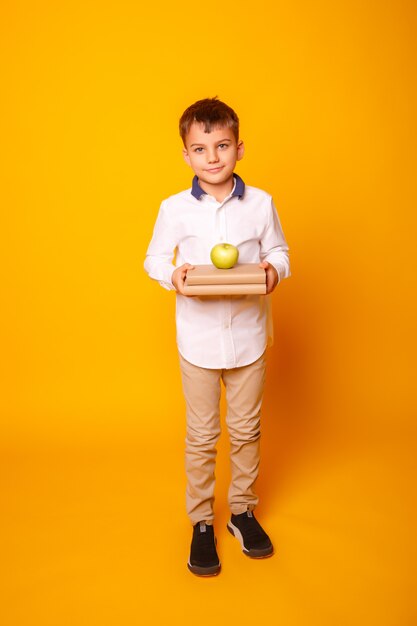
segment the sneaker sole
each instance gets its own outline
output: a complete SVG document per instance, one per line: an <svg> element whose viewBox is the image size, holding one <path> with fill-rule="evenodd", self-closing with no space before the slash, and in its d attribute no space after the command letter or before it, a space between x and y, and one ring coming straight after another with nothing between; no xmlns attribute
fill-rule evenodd
<svg viewBox="0 0 417 626"><path fill-rule="evenodd" d="M273 555L274 551L273 546L261 549L253 549L247 550L244 545L243 537L240 531L232 522L228 522L227 527L229 531L239 542L242 548L242 552L247 556L251 558L258 559L267 558Z"/></svg>
<svg viewBox="0 0 417 626"><path fill-rule="evenodd" d="M187 564L188 569L194 574L200 577L212 577L218 575L221 569L221 564L214 566L204 568L199 566L191 565L189 561Z"/></svg>

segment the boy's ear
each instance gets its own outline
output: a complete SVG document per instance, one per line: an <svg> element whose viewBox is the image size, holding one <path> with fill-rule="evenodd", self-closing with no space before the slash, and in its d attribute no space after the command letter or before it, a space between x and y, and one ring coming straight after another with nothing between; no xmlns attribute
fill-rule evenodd
<svg viewBox="0 0 417 626"><path fill-rule="evenodd" d="M244 155L245 147L244 149L244 144L243 140L239 140L238 144L237 145L237 159L238 161L242 159Z"/></svg>
<svg viewBox="0 0 417 626"><path fill-rule="evenodd" d="M185 161L189 166L191 165L190 160L187 149L184 147L182 151L183 155L183 157Z"/></svg>

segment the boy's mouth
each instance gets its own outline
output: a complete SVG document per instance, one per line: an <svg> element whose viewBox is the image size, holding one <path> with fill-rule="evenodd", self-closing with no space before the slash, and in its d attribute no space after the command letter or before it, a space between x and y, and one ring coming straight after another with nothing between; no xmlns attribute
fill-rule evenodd
<svg viewBox="0 0 417 626"><path fill-rule="evenodd" d="M211 173L215 173L221 170L225 166L221 166L219 167L205 170Z"/></svg>

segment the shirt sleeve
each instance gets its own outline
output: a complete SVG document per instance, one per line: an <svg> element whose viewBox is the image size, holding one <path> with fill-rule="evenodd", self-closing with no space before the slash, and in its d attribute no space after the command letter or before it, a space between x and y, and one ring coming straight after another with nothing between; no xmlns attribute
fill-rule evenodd
<svg viewBox="0 0 417 626"><path fill-rule="evenodd" d="M288 252L289 248L285 239L277 212L273 199L271 197L271 203L268 209L268 217L267 224L260 242L261 246L260 251L260 255L261 261L266 261L273 265L277 271L278 275L278 282L291 276Z"/></svg>
<svg viewBox="0 0 417 626"><path fill-rule="evenodd" d="M176 230L172 221L167 214L165 200L161 205L155 225L152 238L147 251L144 263L144 268L150 278L158 281L161 286L168 290L176 290L171 279L175 268L173 261L175 250L177 245Z"/></svg>

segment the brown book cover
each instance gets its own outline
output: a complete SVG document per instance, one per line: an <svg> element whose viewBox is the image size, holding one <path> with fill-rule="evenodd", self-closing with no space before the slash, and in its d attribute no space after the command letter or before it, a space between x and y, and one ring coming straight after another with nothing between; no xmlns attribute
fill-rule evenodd
<svg viewBox="0 0 417 626"><path fill-rule="evenodd" d="M218 295L244 295L253 294L266 295L266 282L262 283L246 283L224 284L216 284L184 285L184 293L187 295L201 296Z"/></svg>
<svg viewBox="0 0 417 626"><path fill-rule="evenodd" d="M250 264L238 264L230 269L219 269L212 265L196 265L194 270L188 270L186 280L186 285L221 285L244 284L264 284L266 281L266 274L264 269L260 268L258 264L254 263Z"/></svg>

